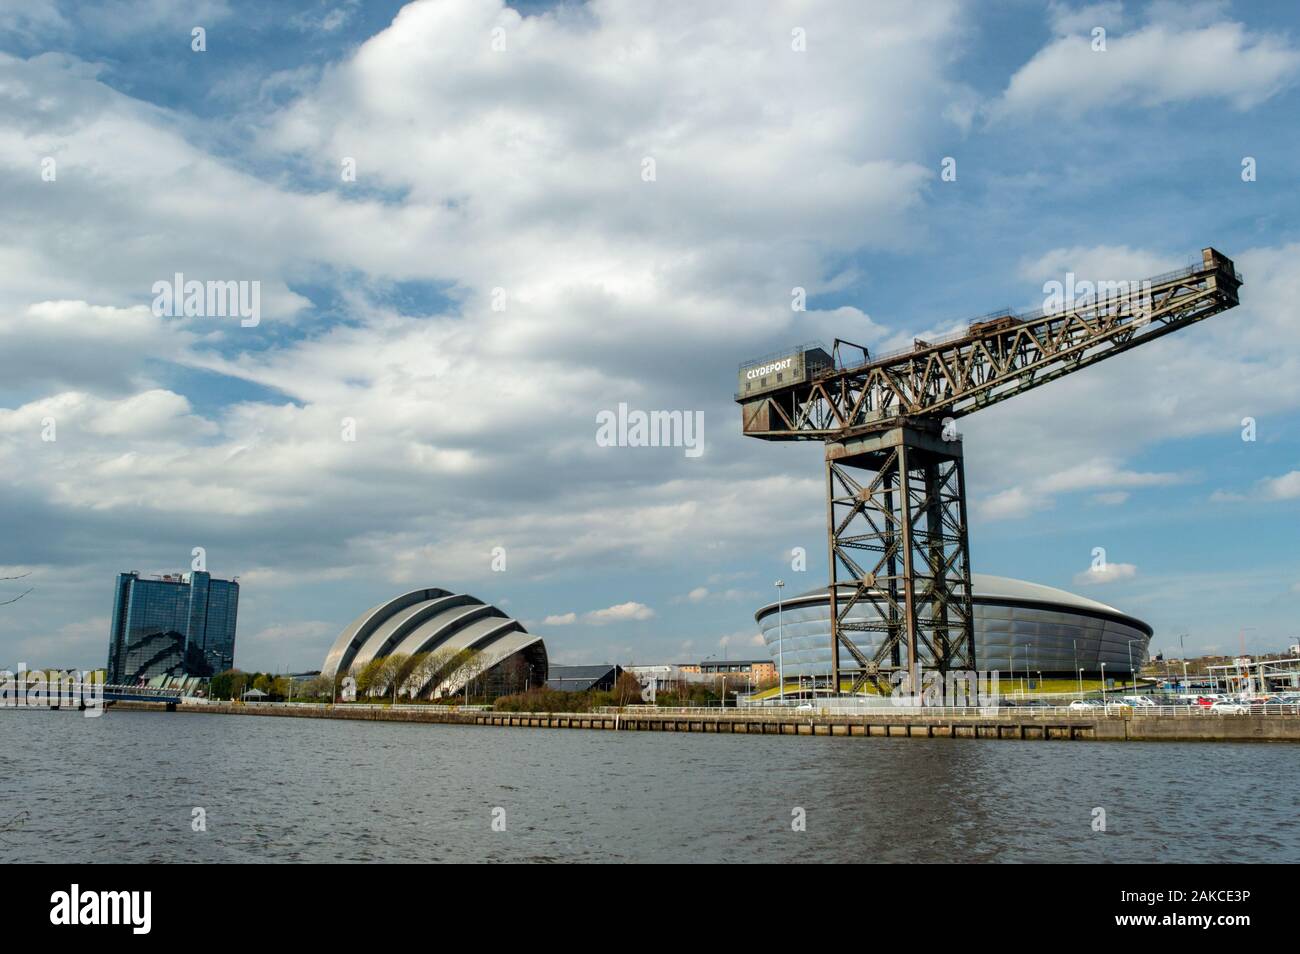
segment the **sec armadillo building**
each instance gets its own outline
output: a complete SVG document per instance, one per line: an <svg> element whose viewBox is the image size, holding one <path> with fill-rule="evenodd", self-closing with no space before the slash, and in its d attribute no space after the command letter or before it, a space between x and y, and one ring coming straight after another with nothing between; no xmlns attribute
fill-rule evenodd
<svg viewBox="0 0 1300 954"><path fill-rule="evenodd" d="M1105 664L1105 675L1126 679L1131 667L1141 670L1153 631L1149 625L1108 605L1052 587L985 574L971 574L977 669L1005 674L1024 673L1073 678L1081 668L1085 677L1096 678ZM787 680L810 677L829 679L831 668L830 613L827 586L762 607L755 616L772 659L781 662ZM876 652L878 632L853 630L846 633L869 659ZM857 605L849 615L852 620L878 619L869 603ZM847 600L850 591L841 584L841 600Z"/></svg>
<svg viewBox="0 0 1300 954"><path fill-rule="evenodd" d="M469 650L477 653L478 664L474 669L474 683L497 693L545 685L548 674L547 651L541 637L528 633L523 625L495 607L472 596L437 588L411 590L365 611L340 632L321 668L327 674L357 672L373 660L396 654L411 655L440 652L457 653ZM448 695L461 690L468 675L466 669L454 669L408 691L415 696Z"/></svg>

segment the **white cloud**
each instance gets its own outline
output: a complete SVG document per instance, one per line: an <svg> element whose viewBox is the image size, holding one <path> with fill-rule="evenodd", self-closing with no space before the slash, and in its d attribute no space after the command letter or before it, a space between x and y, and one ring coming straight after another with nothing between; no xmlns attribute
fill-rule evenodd
<svg viewBox="0 0 1300 954"><path fill-rule="evenodd" d="M1122 245L1056 247L1034 258L1020 262L1018 268L1019 276L1028 281L1042 284L1053 281L1065 284L1068 273L1074 273L1076 285L1081 282L1120 281L1141 281L1185 264L1162 254Z"/></svg>
<svg viewBox="0 0 1300 954"><path fill-rule="evenodd" d="M1071 35L1057 36L1014 74L1003 94L990 108L993 119L1030 115L1049 110L1059 114L1077 114L1098 108L1112 109L1125 105L1152 107L1204 98L1226 100L1238 109L1247 109L1265 101L1293 82L1300 68L1300 52L1283 36L1249 32L1240 22L1223 21L1200 25L1173 18L1166 22L1151 22L1130 33L1109 33L1105 52L1093 51L1091 37L1072 33L1086 23L1087 15L1056 19L1070 28Z"/></svg>
<svg viewBox="0 0 1300 954"><path fill-rule="evenodd" d="M1266 479L1261 482L1260 488L1265 498L1273 500L1284 500L1300 498L1300 470L1294 470L1280 476Z"/></svg>
<svg viewBox="0 0 1300 954"><path fill-rule="evenodd" d="M1139 470L1125 461L1171 441L1217 434L1239 440L1243 416L1256 417L1269 434L1269 421L1292 414L1300 407L1300 325L1291 319L1294 300L1300 300L1300 243L1267 248L1226 249L1246 277L1241 304L1233 310L1017 398L962 420L973 514L982 521L1021 517L1053 507L1057 494L1076 491L1131 492L1134 502L1143 499L1137 491L1193 483L1203 478L1199 473ZM1066 270L1118 280L1185 264L1179 257L1135 247L1097 246L1054 250L1021 266L1022 277L1036 284L1050 278L1061 279ZM1221 502L1249 496L1232 488L1220 488L1211 499Z"/></svg>
<svg viewBox="0 0 1300 954"><path fill-rule="evenodd" d="M1050 502L1041 495L1036 495L1021 487L1013 487L975 499L974 504L981 516L991 521L997 520L1022 518L1048 506Z"/></svg>
<svg viewBox="0 0 1300 954"><path fill-rule="evenodd" d="M479 571L489 542L510 539L511 567L539 577L575 563L655 560L694 544L723 559L751 540L803 524L795 504L820 500L818 479L735 478L729 468L760 449L744 447L712 356L823 334L847 322L876 335L868 316L851 307L791 315L789 287L836 291L856 280L846 252L915 240L914 210L934 172L914 157L933 135L928 116L968 93L945 76L962 29L955 4L881 4L868 31L849 29L852 13L813 6L799 10L818 41L817 56L798 56L741 2L703 16L689 2L650 11L632 3L591 6L582 17L523 16L491 0L413 3L288 107L257 128L240 164L203 151L211 126L126 96L102 82L100 69L64 56L0 59L0 171L19 183L0 212L0 369L41 394L0 417L0 468L17 492L32 494L65 516L90 509L148 539L173 533L175 512L242 547L232 558L260 579L301 570L314 579L345 579L345 567L400 583L426 583ZM616 452L595 457L592 413L628 397L648 406L703 408L717 457L689 468L676 456ZM154 318L146 309L152 283L180 270L190 277L261 279L265 317L259 329ZM241 379L258 398L196 410L157 372L165 364ZM312 313L297 287L337 277L344 323ZM374 300L396 280L434 288L429 305L399 312ZM59 453L31 454L32 428L59 401ZM48 153L60 158L58 182L39 183L30 165ZM250 168L302 168L306 182L256 177ZM495 54L483 39L494 24L506 27L509 55ZM339 183L339 157L358 159L356 187ZM643 156L658 160L658 181L640 180ZM357 421L357 441L340 440L340 419ZM507 289L507 311L492 311L491 290ZM328 547L310 545L325 524L335 531ZM75 223L75 228L32 229L36 220ZM753 514L779 510L760 530ZM524 494L512 474L532 475Z"/></svg>
<svg viewBox="0 0 1300 954"><path fill-rule="evenodd" d="M1137 567L1133 564L1108 562L1099 566L1092 566L1087 570L1076 574L1073 579L1074 584L1082 586L1091 585L1100 585L1134 579L1137 573Z"/></svg>
<svg viewBox="0 0 1300 954"><path fill-rule="evenodd" d="M569 613L550 615L543 620L543 625L548 625L561 626L570 625L576 622L577 616L575 612L567 612Z"/></svg>
<svg viewBox="0 0 1300 954"><path fill-rule="evenodd" d="M583 618L588 624L598 626L631 621L643 621L653 618L655 614L652 608L638 602L630 601L621 604L617 604L604 609L596 610L586 613Z"/></svg>
<svg viewBox="0 0 1300 954"><path fill-rule="evenodd" d="M750 630L744 630L724 635L718 639L718 646L724 648L741 647L747 650L755 647L766 648L766 642L761 634Z"/></svg>
<svg viewBox="0 0 1300 954"><path fill-rule="evenodd" d="M1050 508L1056 495L1102 488L1116 488L1093 495L1096 502L1111 505L1122 504L1129 498L1128 492L1117 488L1140 488L1168 486L1182 482L1186 478L1174 473L1132 471L1119 465L1115 460L1096 458L1062 469L1051 471L1024 484L1010 487L986 497L977 499L975 505L980 516L988 520L1013 519L1025 517L1035 512Z"/></svg>
<svg viewBox="0 0 1300 954"><path fill-rule="evenodd" d="M1117 0L1075 6L1058 0L1054 0L1049 6L1049 16L1051 27L1057 35L1064 36L1082 32L1090 35L1092 28L1101 27L1109 31L1117 28L1123 22L1123 4Z"/></svg>
<svg viewBox="0 0 1300 954"><path fill-rule="evenodd" d="M1255 483L1247 492L1231 491L1219 489L1211 493L1210 500L1216 503L1273 502L1300 498L1300 470L1294 470L1279 476L1264 478Z"/></svg>
<svg viewBox="0 0 1300 954"><path fill-rule="evenodd" d="M254 633L237 635L237 646L242 651L251 650L262 658L280 660L278 668L293 668L285 665L291 657L300 656L303 648L310 650L321 645L328 645L338 634L341 627L335 623L318 620L303 620L271 624Z"/></svg>
<svg viewBox="0 0 1300 954"><path fill-rule="evenodd" d="M24 546L103 579L125 557L162 562L200 537L227 566L245 572L250 633L272 632L250 595L270 581L379 581L374 588L489 579L489 548L508 542L513 580L680 564L683 552L715 562L700 569L713 601L745 599L706 573L821 531L822 480L796 453L740 438L733 403L720 385L735 358L795 340L843 334L872 343L889 333L851 304L792 316L789 289L854 293L874 275L855 250L906 250L921 234L933 149L970 120L971 91L952 81L953 54L966 38L956 4L885 3L873 8L871 30L847 7L605 3L525 17L497 2L450 0L404 8L391 27L326 69L294 78L294 102L252 128L132 100L102 80L102 69L60 54L26 59L0 55L0 172L12 186L0 205L0 373L21 384L12 409L0 410L0 477L29 525ZM974 416L967 450L972 481L996 476L985 515L1052 507L1055 494L1096 490L1099 496L1162 485L1124 461L1136 449L1300 402L1295 248L1257 249L1238 259L1248 273L1250 300L1224 336L1182 347L1179 338ZM644 407L693 407L706 411L708 461L630 451L595 455L594 410L629 398ZM155 318L145 308L152 282L176 272L263 281L266 318L259 330ZM1056 277L1058 269L1164 270L1164 252L1114 245L1056 249L1026 259L1027 281ZM791 57L787 33L771 23L798 14L814 49ZM428 294L398 308L394 282L411 282ZM58 183L31 174L43 155L60 159ZM495 55L486 40L490 25L506 27L509 53ZM39 420L59 420L59 443L39 447ZM359 182L339 183L342 155L358 158ZM327 285L329 307L309 309L306 289ZM643 183L642 156L658 160L658 181ZM358 441L340 440L340 419L358 421ZM507 290L508 309L491 310L491 289Z"/></svg>

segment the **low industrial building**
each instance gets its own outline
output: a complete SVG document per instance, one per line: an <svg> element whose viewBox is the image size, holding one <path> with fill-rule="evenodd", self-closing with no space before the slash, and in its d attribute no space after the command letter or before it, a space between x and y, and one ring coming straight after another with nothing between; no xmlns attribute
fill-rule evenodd
<svg viewBox="0 0 1300 954"><path fill-rule="evenodd" d="M680 664L681 672L717 676L735 676L749 679L756 683L776 678L776 666L770 659L748 660L719 660L712 659L696 663Z"/></svg>
<svg viewBox="0 0 1300 954"><path fill-rule="evenodd" d="M623 671L622 667L610 663L597 665L551 666L546 684L549 689L578 692L591 691L607 691L613 688Z"/></svg>

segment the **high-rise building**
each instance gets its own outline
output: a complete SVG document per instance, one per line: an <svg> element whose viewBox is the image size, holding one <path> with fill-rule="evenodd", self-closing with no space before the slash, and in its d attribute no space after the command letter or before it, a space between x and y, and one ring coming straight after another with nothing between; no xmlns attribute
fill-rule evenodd
<svg viewBox="0 0 1300 954"><path fill-rule="evenodd" d="M215 580L206 571L142 578L137 571L118 574L108 657L108 682L116 684L131 684L160 675L208 676L233 667L239 585L237 581Z"/></svg>

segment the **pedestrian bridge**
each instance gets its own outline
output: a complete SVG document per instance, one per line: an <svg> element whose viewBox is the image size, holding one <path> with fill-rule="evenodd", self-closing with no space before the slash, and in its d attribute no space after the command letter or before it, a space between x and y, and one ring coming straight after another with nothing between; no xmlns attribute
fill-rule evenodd
<svg viewBox="0 0 1300 954"><path fill-rule="evenodd" d="M182 693L180 689L162 688L143 686L111 685L103 686L103 698L105 702L114 701L161 702L174 704L181 701Z"/></svg>

